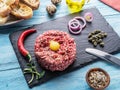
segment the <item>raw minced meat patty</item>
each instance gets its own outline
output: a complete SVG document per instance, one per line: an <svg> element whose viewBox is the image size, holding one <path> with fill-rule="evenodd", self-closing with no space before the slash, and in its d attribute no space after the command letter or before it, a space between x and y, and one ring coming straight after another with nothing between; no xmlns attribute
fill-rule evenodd
<svg viewBox="0 0 120 90"><path fill-rule="evenodd" d="M75 61L76 53L76 44L74 40L70 35L65 32L56 30L50 30L46 32L41 35L40 35L36 38L35 45L35 56L37 57L38 61L39 64L46 69L53 71L62 71L64 70ZM55 51L52 51L49 47L49 43L52 39L53 40L59 43L60 45L60 46L59 50Z"/></svg>

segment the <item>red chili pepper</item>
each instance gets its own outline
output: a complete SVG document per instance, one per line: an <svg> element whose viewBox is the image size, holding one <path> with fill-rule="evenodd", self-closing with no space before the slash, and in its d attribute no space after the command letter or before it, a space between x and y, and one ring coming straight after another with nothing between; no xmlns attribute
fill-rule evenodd
<svg viewBox="0 0 120 90"><path fill-rule="evenodd" d="M24 41L27 36L37 31L34 29L29 29L25 31L19 36L17 44L19 50L21 54L25 57L30 61L31 61L31 56L29 52L30 51L27 51L24 47Z"/></svg>

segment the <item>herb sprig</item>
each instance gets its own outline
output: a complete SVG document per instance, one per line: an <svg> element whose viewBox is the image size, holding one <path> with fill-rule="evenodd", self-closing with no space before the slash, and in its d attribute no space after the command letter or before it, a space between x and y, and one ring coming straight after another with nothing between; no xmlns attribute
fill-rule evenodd
<svg viewBox="0 0 120 90"><path fill-rule="evenodd" d="M24 69L24 74L31 74L31 78L28 83L31 84L35 78L37 80L41 78L45 75L45 71L43 71L39 73L36 68L35 64L30 62L30 63L27 64L28 67Z"/></svg>

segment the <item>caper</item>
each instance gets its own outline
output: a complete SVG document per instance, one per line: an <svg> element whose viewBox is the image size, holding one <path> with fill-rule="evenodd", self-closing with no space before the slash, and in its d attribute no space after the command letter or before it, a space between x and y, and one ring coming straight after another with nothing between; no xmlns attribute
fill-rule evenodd
<svg viewBox="0 0 120 90"><path fill-rule="evenodd" d="M92 35L93 34L89 33L88 38L92 37Z"/></svg>
<svg viewBox="0 0 120 90"><path fill-rule="evenodd" d="M98 43L101 43L102 41L102 39L100 39L99 38Z"/></svg>
<svg viewBox="0 0 120 90"><path fill-rule="evenodd" d="M96 30L94 31L96 35L97 34L101 32L100 30Z"/></svg>
<svg viewBox="0 0 120 90"><path fill-rule="evenodd" d="M104 32L99 30L94 30L93 32L89 33L88 37L88 41L92 43L94 47L95 46L96 47L98 43L101 47L104 47L104 42L102 42L103 40L103 38L107 37L107 33Z"/></svg>
<svg viewBox="0 0 120 90"><path fill-rule="evenodd" d="M98 38L102 38L101 37L98 33L97 36Z"/></svg>
<svg viewBox="0 0 120 90"><path fill-rule="evenodd" d="M97 45L97 42L96 41L93 43L94 47L98 46Z"/></svg>
<svg viewBox="0 0 120 90"><path fill-rule="evenodd" d="M104 47L104 42L101 42L99 45L102 47Z"/></svg>
<svg viewBox="0 0 120 90"><path fill-rule="evenodd" d="M92 38L88 38L88 41L91 42L92 42Z"/></svg>
<svg viewBox="0 0 120 90"><path fill-rule="evenodd" d="M96 40L92 39L92 43L96 42L94 41Z"/></svg>
<svg viewBox="0 0 120 90"><path fill-rule="evenodd" d="M91 37L94 39L98 38L94 35Z"/></svg>
<svg viewBox="0 0 120 90"><path fill-rule="evenodd" d="M107 33L104 33L104 37L107 37Z"/></svg>
<svg viewBox="0 0 120 90"><path fill-rule="evenodd" d="M94 32L91 32L91 35L94 35Z"/></svg>
<svg viewBox="0 0 120 90"><path fill-rule="evenodd" d="M102 33L102 38L104 38L106 36L105 33Z"/></svg>

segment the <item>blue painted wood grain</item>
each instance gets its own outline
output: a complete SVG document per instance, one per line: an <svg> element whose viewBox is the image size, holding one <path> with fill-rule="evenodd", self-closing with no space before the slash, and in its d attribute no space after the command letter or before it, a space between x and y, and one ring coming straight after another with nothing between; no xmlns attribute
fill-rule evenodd
<svg viewBox="0 0 120 90"><path fill-rule="evenodd" d="M41 4L39 9L35 11L34 10L34 14L33 18L24 21L17 24L5 27L0 27L0 90L92 90L87 84L85 80L85 76L87 71L91 68L98 67L105 69L110 75L111 79L111 82L108 88L105 89L108 90L120 90L120 67L117 66L109 63L102 60L91 64L84 67L75 71L64 75L56 78L50 81L39 86L39 85L31 89L29 89L27 85L21 70L17 59L13 49L9 40L9 33L28 27L34 24L39 24L50 20L64 16L69 14L71 12L69 12L64 0L62 0L62 3L56 8L58 8L56 13L54 17L52 18L48 17L48 15L45 9L46 5L49 4L50 4L50 0L41 0ZM84 8L97 7L100 12L113 28L117 33L120 37L120 13L100 2L98 1L100 0L91 0L90 3L86 4ZM119 53L115 55L116 57L120 58L120 53Z"/></svg>

